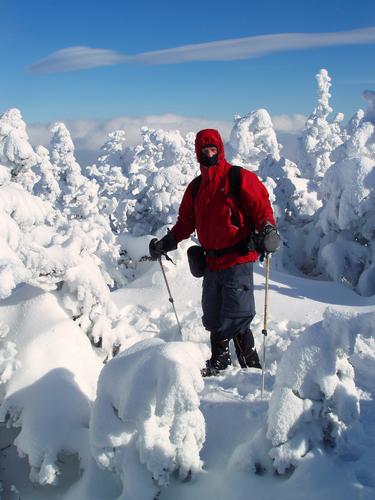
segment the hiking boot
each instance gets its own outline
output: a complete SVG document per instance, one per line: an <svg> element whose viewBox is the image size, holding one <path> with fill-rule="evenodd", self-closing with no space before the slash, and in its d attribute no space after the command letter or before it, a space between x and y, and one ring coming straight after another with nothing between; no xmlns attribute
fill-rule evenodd
<svg viewBox="0 0 375 500"><path fill-rule="evenodd" d="M211 349L212 355L210 359L206 361L206 367L201 370L202 377L214 376L219 374L219 372L224 370L231 364L231 360L229 348L229 340L226 339L217 341L212 333L211 336Z"/></svg>
<svg viewBox="0 0 375 500"><path fill-rule="evenodd" d="M247 368L245 367L261 369L262 367L256 350L254 346L254 339L251 330L246 332L238 335L233 339L238 360L241 368Z"/></svg>

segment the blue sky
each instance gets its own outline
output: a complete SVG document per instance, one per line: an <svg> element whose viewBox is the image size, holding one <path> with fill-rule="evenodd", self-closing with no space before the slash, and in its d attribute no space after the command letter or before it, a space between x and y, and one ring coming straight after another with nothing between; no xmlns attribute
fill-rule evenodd
<svg viewBox="0 0 375 500"><path fill-rule="evenodd" d="M231 120L234 114L244 114L253 109L264 107L273 115L301 113L308 114L314 106L316 91L315 75L320 68L327 68L333 80L332 103L334 110L344 112L347 118L357 109L366 106L360 95L365 88L375 89L375 37L367 44L326 46L300 50L286 50L238 60L208 60L161 64L155 51L203 43L202 51L207 51L207 43L273 34L339 32L375 27L375 10L373 0L266 1L240 0L206 2L191 0L187 2L110 0L105 2L38 0L0 0L2 22L0 52L1 64L0 93L0 113L11 106L20 108L27 122L38 122L87 118L106 119L118 116L138 116L170 113L221 120ZM92 49L106 49L111 57L137 56L130 62L62 72L48 72L48 62L51 55L60 61L61 49L83 46ZM152 64L143 64L137 55L151 51ZM35 64L46 59L43 73ZM84 62L91 55L91 51L83 54Z"/></svg>

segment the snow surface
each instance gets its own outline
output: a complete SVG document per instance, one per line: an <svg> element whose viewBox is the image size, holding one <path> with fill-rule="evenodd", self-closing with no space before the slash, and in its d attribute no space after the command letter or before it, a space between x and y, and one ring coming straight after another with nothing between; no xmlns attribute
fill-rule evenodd
<svg viewBox="0 0 375 500"><path fill-rule="evenodd" d="M338 495L345 499L373 498L375 488L373 438L375 407L373 403L375 355L375 300L359 296L343 285L299 278L272 270L269 301L270 307L265 400L260 399L260 372L241 369L236 364L221 376L203 381L198 372L208 354L208 336L200 322L200 281L190 276L182 249L176 252L176 266L167 262L166 269L182 325L184 342L180 341L158 264L144 262L142 275L126 287L111 293L123 316L119 326L124 337L120 354L102 368L100 350L95 354L80 328L68 318L55 294L24 286L2 303L0 320L10 328L4 339L14 344L8 356L8 373L16 369L9 359L21 364L7 384L2 410L3 417L11 409L8 422L23 428L14 443L31 464L32 479L42 483L60 481L54 493L38 485L39 498L54 498L61 494L67 499L112 498L152 498L161 489L161 498L211 497L241 499L244 489L266 498L300 498L297 491L306 480L310 491L304 498L315 499ZM264 287L264 269L256 265L255 276L255 296L258 313L262 311ZM74 456L78 456L83 474L75 464L75 475L69 469L62 473L57 456L74 465ZM35 498L20 476L13 480L16 487L27 498ZM261 317L260 313L254 320L254 331L257 347L261 350ZM195 475L185 483L170 473L179 469L182 479L190 469ZM2 452L7 467L11 467L11 448ZM101 373L95 399L95 388L100 369ZM6 488L10 487L6 474L3 480ZM302 446L302 440L309 440L309 445ZM328 306L336 312L325 312Z"/></svg>

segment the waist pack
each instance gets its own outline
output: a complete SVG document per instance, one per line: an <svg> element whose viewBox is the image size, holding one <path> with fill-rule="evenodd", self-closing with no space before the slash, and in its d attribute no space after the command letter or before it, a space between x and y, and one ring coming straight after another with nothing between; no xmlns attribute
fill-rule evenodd
<svg viewBox="0 0 375 500"><path fill-rule="evenodd" d="M195 245L188 248L187 253L188 260L190 271L193 276L198 278L203 276L206 267L205 260L205 251L201 246Z"/></svg>

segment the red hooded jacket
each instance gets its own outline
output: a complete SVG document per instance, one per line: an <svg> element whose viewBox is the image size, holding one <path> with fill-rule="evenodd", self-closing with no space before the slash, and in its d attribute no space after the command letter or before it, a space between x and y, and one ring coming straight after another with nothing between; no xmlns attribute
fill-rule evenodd
<svg viewBox="0 0 375 500"><path fill-rule="evenodd" d="M199 241L206 250L217 250L231 247L242 240L250 234L254 228L259 231L267 221L275 225L274 217L267 190L255 174L245 169L241 169L241 203L228 196L230 188L228 177L230 165L225 158L224 147L219 131L212 129L206 129L199 132L196 137L195 146L198 162L200 162L201 151L203 147L210 144L216 146L218 150L218 161L216 165L210 167L206 167L200 163L202 179L197 193L193 201L191 182L187 187L181 203L177 222L171 230L177 242L187 238L196 230ZM251 251L243 256L238 252L234 252L215 258L206 256L206 264L210 270L220 270L229 268L237 264L256 261L258 257L257 251ZM233 225L231 214L236 213L236 225Z"/></svg>

